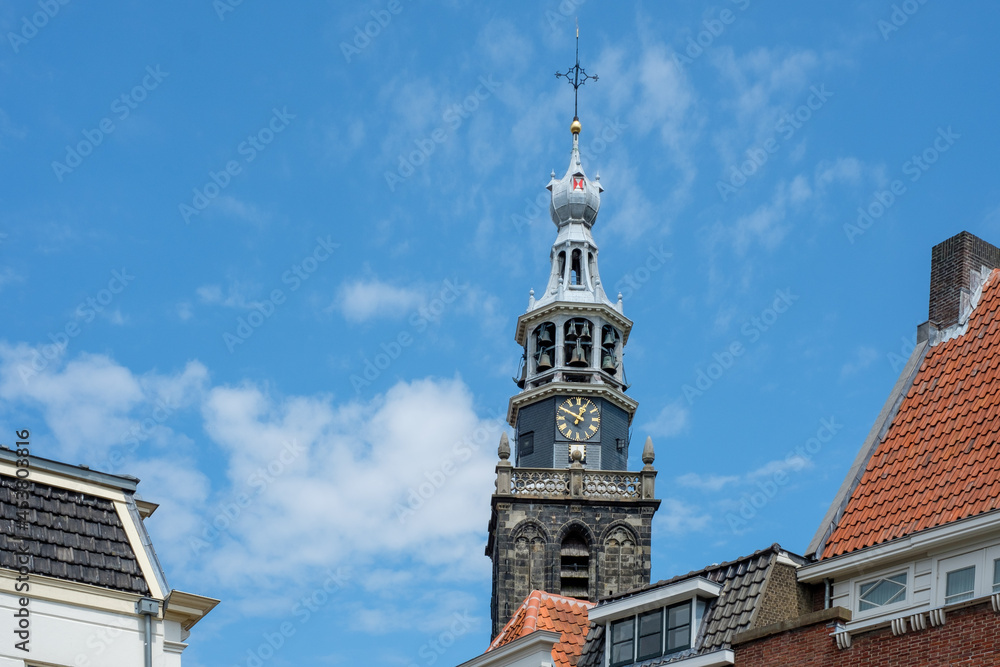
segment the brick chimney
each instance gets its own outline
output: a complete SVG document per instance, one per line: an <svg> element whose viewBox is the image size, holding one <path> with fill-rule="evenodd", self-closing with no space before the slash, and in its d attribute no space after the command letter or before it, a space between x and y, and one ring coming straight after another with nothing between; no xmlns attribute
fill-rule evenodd
<svg viewBox="0 0 1000 667"><path fill-rule="evenodd" d="M966 303L974 290L978 288L978 273L984 266L991 269L1000 267L1000 249L967 232L964 231L933 247L931 269L929 311L929 321L939 329L943 329L959 323L963 297ZM977 272L977 276L973 278L973 271Z"/></svg>

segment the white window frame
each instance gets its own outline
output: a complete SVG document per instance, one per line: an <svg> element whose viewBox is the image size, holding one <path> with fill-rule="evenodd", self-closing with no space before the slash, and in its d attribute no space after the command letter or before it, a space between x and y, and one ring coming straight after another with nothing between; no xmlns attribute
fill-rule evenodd
<svg viewBox="0 0 1000 667"><path fill-rule="evenodd" d="M983 595L988 596L1000 592L1000 586L995 591L993 579L994 573L994 562L1000 559L1000 545L985 548L984 580Z"/></svg>
<svg viewBox="0 0 1000 667"><path fill-rule="evenodd" d="M934 599L936 606L948 606L968 601L969 600L946 601L947 587L947 573L970 567L976 568L972 599L978 598L982 589L982 585L985 556L985 550L981 549L976 551L937 560L936 577L936 589Z"/></svg>
<svg viewBox="0 0 1000 667"><path fill-rule="evenodd" d="M640 615L657 610L661 611L661 626L660 630L661 642L660 657L667 656L674 656L683 651L694 649L700 625L703 621L709 600L695 596L686 599L674 600L652 609L638 609L628 616L607 620L605 627L605 654L603 663L605 667L610 667L611 663L612 641L612 626L616 623L629 619L633 625L633 662L623 664L636 664L640 662L635 659L638 653L639 633L638 619ZM668 615L667 610L682 604L689 604L689 634L688 648L669 653L666 652ZM652 660L658 658L650 658L646 660Z"/></svg>
<svg viewBox="0 0 1000 667"><path fill-rule="evenodd" d="M864 619L892 613L913 605L914 573L912 564L884 570L874 575L852 581L851 597L852 611L856 619ZM871 609L861 610L861 587L879 580L897 576L905 573L906 579L903 598L893 603Z"/></svg>
<svg viewBox="0 0 1000 667"><path fill-rule="evenodd" d="M1000 560L1000 544L963 552L950 551L948 555L938 557L935 562L932 596L932 606L940 607L966 604L994 595L993 584L994 561ZM946 601L947 585L947 574L970 566L976 566L975 582L972 599L954 601Z"/></svg>

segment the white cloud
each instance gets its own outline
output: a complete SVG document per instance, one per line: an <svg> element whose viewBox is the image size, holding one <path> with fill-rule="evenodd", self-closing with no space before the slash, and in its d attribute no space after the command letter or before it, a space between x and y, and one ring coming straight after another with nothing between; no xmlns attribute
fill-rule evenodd
<svg viewBox="0 0 1000 667"><path fill-rule="evenodd" d="M769 251L776 250L790 230L786 220L789 208L798 209L802 207L814 198L814 193L809 184L809 179L802 175L798 175L789 182L783 181L778 183L770 201L761 205L751 213L739 217L729 231L717 231L717 239L728 238L737 254L744 255L754 245L758 245Z"/></svg>
<svg viewBox="0 0 1000 667"><path fill-rule="evenodd" d="M424 300L423 290L411 287L397 287L376 279L360 280L344 284L340 287L335 304L347 320L353 322L362 322L383 317L400 317L422 304Z"/></svg>
<svg viewBox="0 0 1000 667"><path fill-rule="evenodd" d="M16 273L12 268L8 266L0 270L0 289L11 283L23 281L23 277Z"/></svg>
<svg viewBox="0 0 1000 667"><path fill-rule="evenodd" d="M240 200L230 195L222 195L215 200L209 211L217 213L259 226L264 225L269 219L267 214L254 204Z"/></svg>
<svg viewBox="0 0 1000 667"><path fill-rule="evenodd" d="M806 100L816 72L826 59L809 50L788 51L781 49L760 48L738 55L731 47L722 46L712 51L711 61L733 92L732 97L721 101L718 108L724 115L724 121L716 125L712 140L724 165L728 167L745 159L744 151L753 146L760 146L769 138L781 138L776 133L776 127L782 115L791 111Z"/></svg>
<svg viewBox="0 0 1000 667"><path fill-rule="evenodd" d="M674 536L704 530L712 520L712 516L701 511L696 507L675 499L667 499L663 500L654 518L655 530L664 532L669 535Z"/></svg>
<svg viewBox="0 0 1000 667"><path fill-rule="evenodd" d="M701 475L691 472L676 478L676 482L682 486L712 492L717 492L724 488L740 481L740 476L712 475Z"/></svg>
<svg viewBox="0 0 1000 667"><path fill-rule="evenodd" d="M358 150L364 145L367 134L365 123L360 119L346 121L340 117L331 121L324 131L324 137L326 145L326 154L328 159L340 162L346 162L351 159Z"/></svg>
<svg viewBox="0 0 1000 667"><path fill-rule="evenodd" d="M689 425L689 409L678 400L663 407L657 416L643 426L642 430L646 432L652 437L670 438L684 432Z"/></svg>
<svg viewBox="0 0 1000 667"><path fill-rule="evenodd" d="M772 477L777 474L783 474L787 475L790 472L796 472L813 466L809 459L799 455L790 455L783 459L776 459L765 464L748 473L746 477L746 481L753 481L761 478Z"/></svg>
<svg viewBox="0 0 1000 667"><path fill-rule="evenodd" d="M44 351L53 351L53 346L36 349L22 343L14 346L0 342L0 398L11 403L27 404L41 412L54 438L54 456L72 460L82 457L94 462L97 469L104 467L104 457L114 448L123 446L130 434L142 433L139 442L153 444L157 439L156 429L170 433L161 422L145 428L143 420L156 406L165 407L171 414L195 400L207 379L207 370L200 364L192 361L179 373L170 376L151 373L136 375L104 355L82 354L68 361L64 360L65 347L53 358L46 357Z"/></svg>
<svg viewBox="0 0 1000 667"><path fill-rule="evenodd" d="M243 310L257 308L260 302L250 300L246 290L246 286L238 282L232 282L224 293L221 286L217 284L209 284L198 287L195 291L200 303L207 305L220 305L224 307Z"/></svg>
<svg viewBox="0 0 1000 667"><path fill-rule="evenodd" d="M295 593L296 587L341 566L363 572L367 563L401 574L391 579L417 592L430 578L452 583L459 577L485 576L489 562L481 554L490 505L482 503L482 489L492 487L501 422L477 417L469 388L458 379L402 382L372 400L336 403L327 395L277 397L255 384L210 387L207 368L195 361L174 374L135 373L105 356L82 354L68 360L57 358L24 383L16 371L36 357L33 347L1 343L0 348L0 396L8 409L37 415L51 437L50 456L71 462L98 463L130 433L140 433L142 444L121 471L141 476L140 493L163 506L149 522L159 550L170 569L182 568L189 581L225 590L241 609L268 613ZM398 602L398 588L376 605L390 611ZM177 413L199 409L200 423L188 424ZM263 610L250 601L259 593L275 602ZM167 427L166 420L176 429L181 423L191 429L191 437ZM457 608L454 601L437 605L446 613ZM229 514L221 534L212 527ZM420 578L404 575L412 568L420 569Z"/></svg>
<svg viewBox="0 0 1000 667"><path fill-rule="evenodd" d="M816 180L817 186L823 188L836 183L845 183L853 185L859 184L864 177L867 170L864 164L856 158L850 157L848 158L840 158L832 162L824 161L817 165L816 172Z"/></svg>
<svg viewBox="0 0 1000 667"><path fill-rule="evenodd" d="M784 458L770 461L748 472L734 475L687 473L676 478L676 483L681 486L712 494L716 494L724 489L733 490L752 484L766 478L772 478L776 475L787 475L792 472L797 472L812 467L812 462L807 458L793 453Z"/></svg>
<svg viewBox="0 0 1000 667"><path fill-rule="evenodd" d="M471 392L459 380L402 382L371 402L336 404L321 396L275 399L253 385L213 388L204 407L205 430L226 453L234 493L249 492L255 500L206 557L206 570L230 586L250 578L266 588L279 586L271 573L280 568L292 577L321 568L376 560L384 567L410 560L432 571L441 567L461 577L461 572L481 572L487 565L482 558L482 532L490 509L477 500L492 481L499 424L478 419L473 409ZM274 463L290 441L296 452L265 485L253 476ZM286 545L299 545L291 554ZM372 532L371 525L386 528Z"/></svg>
<svg viewBox="0 0 1000 667"><path fill-rule="evenodd" d="M221 286L217 285L206 285L196 288L196 293L203 304L217 304L222 302L222 293Z"/></svg>
<svg viewBox="0 0 1000 667"><path fill-rule="evenodd" d="M5 147L9 145L8 138L19 140L23 140L27 136L27 132L24 127L20 127L14 124L5 110L0 109L0 147Z"/></svg>
<svg viewBox="0 0 1000 667"><path fill-rule="evenodd" d="M534 51L532 41L526 38L524 32L508 20L493 18L482 29L477 37L476 46L485 56L493 67L507 71L523 69L534 61Z"/></svg>
<svg viewBox="0 0 1000 667"><path fill-rule="evenodd" d="M789 230L787 226L783 224L786 216L786 198L784 192L779 190L771 201L760 206L751 213L740 217L736 221L732 237L733 246L740 255L745 254L754 242L769 250L775 250Z"/></svg>
<svg viewBox="0 0 1000 667"><path fill-rule="evenodd" d="M846 363L841 368L841 377L846 377L853 375L866 369L880 357L878 351L871 347L865 346L860 346L855 351L852 359Z"/></svg>

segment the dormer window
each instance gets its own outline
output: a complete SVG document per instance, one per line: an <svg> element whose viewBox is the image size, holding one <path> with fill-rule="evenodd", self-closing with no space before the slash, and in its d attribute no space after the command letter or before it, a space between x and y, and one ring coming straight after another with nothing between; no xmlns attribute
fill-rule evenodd
<svg viewBox="0 0 1000 667"><path fill-rule="evenodd" d="M683 581L643 591L601 604L588 614L591 621L605 626L605 664L609 667L620 667L694 649L700 626L704 621L712 599L718 598L724 588L723 584L698 576Z"/></svg>
<svg viewBox="0 0 1000 667"><path fill-rule="evenodd" d="M688 600L681 603L639 614L616 621L611 624L611 645L610 667L619 667L690 649L692 645L692 624L694 600Z"/></svg>

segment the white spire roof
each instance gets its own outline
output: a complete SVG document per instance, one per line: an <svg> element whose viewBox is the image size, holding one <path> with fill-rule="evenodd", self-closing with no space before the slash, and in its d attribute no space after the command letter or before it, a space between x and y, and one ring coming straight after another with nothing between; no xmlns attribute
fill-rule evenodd
<svg viewBox="0 0 1000 667"><path fill-rule="evenodd" d="M597 266L598 249L591 234L600 206L602 186L598 177L592 181L586 175L580 158L579 141L579 121L574 121L573 146L569 165L563 177L557 180L553 174L547 188L551 193L550 214L558 229L557 237L551 252L552 269L546 290L540 297L529 304L529 311L555 301L564 301L582 303L602 303L618 309L618 304L609 299L602 284Z"/></svg>

